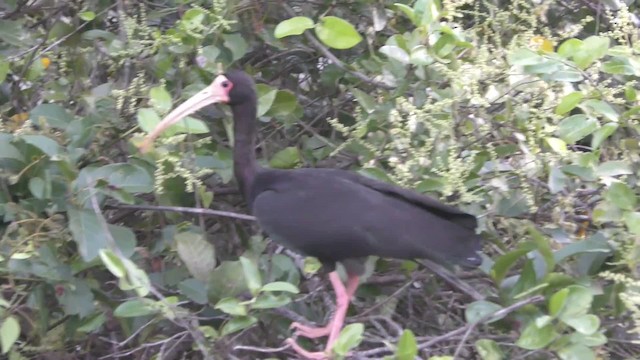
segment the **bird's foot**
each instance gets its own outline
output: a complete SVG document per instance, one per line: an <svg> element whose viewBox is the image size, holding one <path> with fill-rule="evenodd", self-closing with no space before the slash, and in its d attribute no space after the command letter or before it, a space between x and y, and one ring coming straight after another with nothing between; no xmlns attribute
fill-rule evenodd
<svg viewBox="0 0 640 360"><path fill-rule="evenodd" d="M300 356L305 359L310 360L329 360L330 358L326 352L311 352L303 348L292 338L288 338L285 342L286 344L290 345L293 350Z"/></svg>
<svg viewBox="0 0 640 360"><path fill-rule="evenodd" d="M295 329L294 334L298 336L304 336L302 337L313 339L329 335L331 331L331 323L330 323L323 327L313 327L304 325L297 322L293 322L290 326L290 329Z"/></svg>

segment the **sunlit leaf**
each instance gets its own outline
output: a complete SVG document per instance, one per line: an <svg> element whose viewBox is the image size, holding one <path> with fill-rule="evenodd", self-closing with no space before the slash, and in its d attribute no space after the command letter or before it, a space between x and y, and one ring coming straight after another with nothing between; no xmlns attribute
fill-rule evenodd
<svg viewBox="0 0 640 360"><path fill-rule="evenodd" d="M555 109L555 114L562 115L574 109L580 102L584 96L581 92L576 91L569 94L563 97L560 102Z"/></svg>
<svg viewBox="0 0 640 360"><path fill-rule="evenodd" d="M315 28L316 36L326 45L335 49L348 49L353 47L362 41L362 36L357 31L352 24L345 20L334 16L326 16L319 19L319 21Z"/></svg>
<svg viewBox="0 0 640 360"><path fill-rule="evenodd" d="M314 23L312 19L302 16L298 16L283 21L278 24L274 30L274 36L277 38L281 38L293 35L300 35L306 30L314 27Z"/></svg>
<svg viewBox="0 0 640 360"><path fill-rule="evenodd" d="M347 325L343 328L338 338L335 343L332 351L339 355L344 356L352 349L359 345L363 338L364 330L364 325L361 323L355 323Z"/></svg>
<svg viewBox="0 0 640 360"><path fill-rule="evenodd" d="M130 300L120 304L114 311L114 316L124 318L133 317L137 317L155 314L159 313L160 309L153 300L144 298L140 299L136 299Z"/></svg>
<svg viewBox="0 0 640 360"><path fill-rule="evenodd" d="M2 346L2 353L6 355L12 347L19 337L21 329L20 325L17 319L13 316L7 316L2 322L0 326L0 342Z"/></svg>
<svg viewBox="0 0 640 360"><path fill-rule="evenodd" d="M398 341L395 357L399 360L414 360L418 352L417 342L415 336L411 330L405 329L400 337Z"/></svg>
<svg viewBox="0 0 640 360"><path fill-rule="evenodd" d="M489 339L480 339L475 342L475 347L482 360L500 360L504 359L504 354L497 343L493 340Z"/></svg>
<svg viewBox="0 0 640 360"><path fill-rule="evenodd" d="M213 245L207 241L202 234L193 232L179 232L175 237L176 248L179 255L193 277L203 282L207 282L216 264L215 249Z"/></svg>

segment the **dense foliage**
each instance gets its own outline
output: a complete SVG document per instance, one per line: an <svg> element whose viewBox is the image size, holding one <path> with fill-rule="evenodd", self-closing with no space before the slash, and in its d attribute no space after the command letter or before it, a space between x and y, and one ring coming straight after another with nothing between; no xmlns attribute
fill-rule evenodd
<svg viewBox="0 0 640 360"><path fill-rule="evenodd" d="M175 126L156 142L154 152L142 155L135 146L170 109L211 82L223 68L243 68L259 81L259 157L271 167L341 167L427 193L476 215L487 242L481 270L457 273L428 262L429 271L414 262L372 258L335 350L336 357L414 359L640 359L640 212L638 182L640 171L640 37L637 1L423 0L401 2L360 0L340 1L169 0L165 1L50 0L40 1L6 0L0 4L0 217L0 342L2 354L10 359L141 358L288 358L292 351L282 346L291 320L325 322L330 312L332 294L314 259L304 258L265 239L250 218L232 179L232 126L227 108L209 108ZM323 343L302 342L309 349Z"/></svg>

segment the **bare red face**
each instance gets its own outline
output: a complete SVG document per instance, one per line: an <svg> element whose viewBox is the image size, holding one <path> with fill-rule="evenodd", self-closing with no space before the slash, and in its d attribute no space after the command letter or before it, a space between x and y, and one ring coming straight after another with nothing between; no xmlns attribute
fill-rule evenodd
<svg viewBox="0 0 640 360"><path fill-rule="evenodd" d="M154 140L167 128L202 108L208 105L216 103L229 103L230 99L230 92L234 85L225 75L219 75L210 85L187 100L167 115L145 139L140 146L141 152L145 152L149 150Z"/></svg>

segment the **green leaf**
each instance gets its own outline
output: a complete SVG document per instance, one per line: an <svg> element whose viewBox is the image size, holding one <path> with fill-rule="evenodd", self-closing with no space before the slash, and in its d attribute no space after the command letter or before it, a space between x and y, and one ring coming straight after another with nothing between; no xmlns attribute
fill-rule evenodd
<svg viewBox="0 0 640 360"><path fill-rule="evenodd" d="M573 53L573 59L580 69L584 69L590 66L594 61L599 59L604 56L609 48L610 41L608 37L598 36L590 36L583 41L577 52Z"/></svg>
<svg viewBox="0 0 640 360"><path fill-rule="evenodd" d="M497 343L490 339L480 339L475 342L475 347L482 360L500 360L504 359L504 354Z"/></svg>
<svg viewBox="0 0 640 360"><path fill-rule="evenodd" d="M50 183L46 183L42 178L38 177L34 177L29 180L28 186L31 193L35 198L42 199L48 198L49 196L47 193L47 187L50 193Z"/></svg>
<svg viewBox="0 0 640 360"><path fill-rule="evenodd" d="M628 175L633 173L629 163L626 161L608 161L598 165L596 169L596 175L602 177L609 177L623 175Z"/></svg>
<svg viewBox="0 0 640 360"><path fill-rule="evenodd" d="M555 109L555 114L562 115L569 112L575 108L585 96L580 92L576 91L564 96L560 102Z"/></svg>
<svg viewBox="0 0 640 360"><path fill-rule="evenodd" d="M235 61L243 57L247 52L249 48L247 43L242 34L238 33L233 33L231 34L227 34L223 35L224 41L224 46L231 51L232 55L232 61Z"/></svg>
<svg viewBox="0 0 640 360"><path fill-rule="evenodd" d="M563 360L596 360L595 353L591 349L584 345L578 344L570 344L565 347L557 351L558 356Z"/></svg>
<svg viewBox="0 0 640 360"><path fill-rule="evenodd" d="M354 348L358 346L363 339L364 327L363 323L353 323L355 324L350 324L344 327L334 345L333 350L334 353L341 356L346 356L349 351Z"/></svg>
<svg viewBox="0 0 640 360"><path fill-rule="evenodd" d="M150 102L154 109L160 113L165 113L169 111L173 107L171 96L164 86L157 86L151 88L149 92Z"/></svg>
<svg viewBox="0 0 640 360"><path fill-rule="evenodd" d="M274 36L279 39L285 37L293 35L300 35L306 30L314 27L314 23L312 19L302 16L298 16L283 21L279 23L276 27L274 31Z"/></svg>
<svg viewBox="0 0 640 360"><path fill-rule="evenodd" d="M13 316L7 316L4 320L0 326L0 340L2 347L2 353L6 355L12 347L19 337L21 329L18 320Z"/></svg>
<svg viewBox="0 0 640 360"><path fill-rule="evenodd" d="M126 275L126 269L123 262L121 260L112 250L108 249L100 249L99 254L100 258L109 271L116 277L121 278Z"/></svg>
<svg viewBox="0 0 640 360"><path fill-rule="evenodd" d="M133 253L136 243L136 239L132 230L126 227L116 225L108 224L109 234L105 233L104 228L99 219L94 212L89 210L70 207L68 208L69 224L69 228L78 248L78 250L84 261L88 262L94 259L98 256L101 249L110 248L112 245L108 237L111 236L115 243L125 256L129 256Z"/></svg>
<svg viewBox="0 0 640 360"><path fill-rule="evenodd" d="M54 157L59 154L63 151L62 147L54 140L46 136L42 135L23 135L19 137L26 143L32 145L37 148L50 157Z"/></svg>
<svg viewBox="0 0 640 360"><path fill-rule="evenodd" d="M261 117L269 111L276 98L278 91L269 86L265 84L256 84L256 90L258 98L258 104L257 117Z"/></svg>
<svg viewBox="0 0 640 360"><path fill-rule="evenodd" d="M247 286L251 292L253 296L257 295L262 287L262 282L261 275L258 268L256 261L243 256L241 256L239 260L242 266Z"/></svg>
<svg viewBox="0 0 640 360"><path fill-rule="evenodd" d="M549 174L548 183L549 189L551 194L556 194L562 191L566 188L568 179L567 177L561 169L557 167L553 167Z"/></svg>
<svg viewBox="0 0 640 360"><path fill-rule="evenodd" d="M575 39L569 39L563 42L558 48L558 49L557 53L561 56L567 58L571 57L574 54L578 52L578 51L582 46L583 41L573 38Z"/></svg>
<svg viewBox="0 0 640 360"><path fill-rule="evenodd" d="M216 304L214 308L222 311L230 315L243 316L247 315L247 310L246 305L241 304L240 300L236 298L231 297L227 297L222 299Z"/></svg>
<svg viewBox="0 0 640 360"><path fill-rule="evenodd" d="M620 182L616 182L611 184L604 194L605 199L609 201L619 208L625 210L633 210L637 202L636 196L633 190L625 183Z"/></svg>
<svg viewBox="0 0 640 360"><path fill-rule="evenodd" d="M634 63L632 63L630 58L617 57L602 63L602 71L609 74L620 75L634 75L636 76L640 75L640 71L637 66L634 66Z"/></svg>
<svg viewBox="0 0 640 360"><path fill-rule="evenodd" d="M427 47L423 45L419 45L411 49L411 52L409 56L409 60L411 64L416 65L420 65L424 66L432 64L435 60L429 55Z"/></svg>
<svg viewBox="0 0 640 360"><path fill-rule="evenodd" d="M235 317L226 323L225 323L220 332L220 336L225 336L247 328L257 323L259 321L255 317L251 316L242 316L238 317Z"/></svg>
<svg viewBox="0 0 640 360"><path fill-rule="evenodd" d="M413 8L405 4L399 3L394 3L394 5L397 9L401 11L411 20L414 25L419 26L419 24L416 19L415 13Z"/></svg>
<svg viewBox="0 0 640 360"><path fill-rule="evenodd" d="M529 252L537 248L535 244L531 242L525 242L520 245L518 249L509 252L497 258L492 268L490 273L492 277L497 284L500 284L513 264L520 258Z"/></svg>
<svg viewBox="0 0 640 360"><path fill-rule="evenodd" d="M201 281L194 278L182 280L178 285L178 288L182 294L186 296L190 299L196 303L204 305L208 303L208 299L207 288L206 284Z"/></svg>
<svg viewBox="0 0 640 360"><path fill-rule="evenodd" d="M416 339L414 334L410 329L405 329L399 339L396 352L396 359L401 360L414 360L418 353L418 349Z"/></svg>
<svg viewBox="0 0 640 360"><path fill-rule="evenodd" d="M508 61L513 65L524 66L540 64L544 62L546 58L544 58L532 50L520 48L508 54Z"/></svg>
<svg viewBox="0 0 640 360"><path fill-rule="evenodd" d="M285 169L291 169L296 167L301 161L301 156L299 151L297 147L288 147L282 150L281 150L274 155L270 160L269 165L274 168Z"/></svg>
<svg viewBox="0 0 640 360"><path fill-rule="evenodd" d="M439 15L438 2L435 0L417 0L414 6L415 16L418 21L417 26L428 26L432 24L439 19Z"/></svg>
<svg viewBox="0 0 640 360"><path fill-rule="evenodd" d="M159 313L160 309L153 300L144 298L140 299L135 299L127 301L119 305L114 311L114 315L117 317L124 318L145 316Z"/></svg>
<svg viewBox="0 0 640 360"><path fill-rule="evenodd" d="M545 137L545 140L552 150L561 155L563 155L567 153L567 144L561 139L553 137Z"/></svg>
<svg viewBox="0 0 640 360"><path fill-rule="evenodd" d="M542 349L552 342L558 335L551 323L541 328L538 327L535 321L531 321L524 330L515 344L523 349L532 350Z"/></svg>
<svg viewBox="0 0 640 360"><path fill-rule="evenodd" d="M195 278L203 282L207 282L216 265L215 250L214 246L206 240L202 234L194 232L182 232L175 235L174 239L176 244L177 251L180 257L187 267L191 275Z"/></svg>
<svg viewBox="0 0 640 360"><path fill-rule="evenodd" d="M99 314L89 317L85 320L83 322L76 330L79 332L87 333L91 333L98 330L107 320L107 316L103 313L99 313Z"/></svg>
<svg viewBox="0 0 640 360"><path fill-rule="evenodd" d="M376 101L374 97L363 91L354 87L353 86L350 90L356 98L358 102L367 113L371 113L375 111L377 107Z"/></svg>
<svg viewBox="0 0 640 360"><path fill-rule="evenodd" d="M468 324L474 323L502 309L503 307L495 303L483 300L479 300L469 304L465 310L465 319ZM499 320L505 316L506 314L501 317L495 317L487 319L487 323L490 323Z"/></svg>
<svg viewBox="0 0 640 360"><path fill-rule="evenodd" d="M601 346L607 343L607 337L600 332L592 333L594 334L587 335L577 332L570 335L570 342L574 344L580 344L591 347Z"/></svg>
<svg viewBox="0 0 640 360"><path fill-rule="evenodd" d="M563 119L559 124L556 132L557 136L564 140L566 143L572 144L580 140L589 135L598 129L599 125L598 121L594 118L581 114L577 114Z"/></svg>
<svg viewBox="0 0 640 360"><path fill-rule="evenodd" d="M596 332L600 325L600 319L596 316L592 314L587 314L577 317L568 317L563 319L563 322L570 326L579 332L586 335L590 335Z"/></svg>
<svg viewBox="0 0 640 360"><path fill-rule="evenodd" d="M624 216L624 220L625 224L631 233L635 234L636 235L640 235L640 212L625 212Z"/></svg>
<svg viewBox="0 0 640 360"><path fill-rule="evenodd" d="M30 111L30 120L35 124L39 124L44 121L48 126L65 130L69 123L74 119L72 115L67 112L62 106L55 104L42 104L37 106Z"/></svg>
<svg viewBox="0 0 640 360"><path fill-rule="evenodd" d="M590 310L593 298L593 295L590 289L580 285L573 285L566 288L569 290L566 300L566 304L570 304L570 306L566 306L561 309L558 315L558 317L563 321L574 317L583 316Z"/></svg>
<svg viewBox="0 0 640 360"><path fill-rule="evenodd" d="M85 21L92 21L96 16L95 12L91 11L85 11L78 14L79 18Z"/></svg>
<svg viewBox="0 0 640 360"><path fill-rule="evenodd" d="M95 311L95 298L87 281L82 279L74 279L65 285L61 295L57 297L58 302L62 305L66 314L71 315L79 315L80 318L84 318Z"/></svg>
<svg viewBox="0 0 640 360"><path fill-rule="evenodd" d="M549 313L553 316L557 316L564 307L566 303L567 298L569 294L569 288L565 288L560 290L553 294L549 301L548 308L549 306Z"/></svg>
<svg viewBox="0 0 640 360"><path fill-rule="evenodd" d="M77 184L77 188L81 189L87 187L92 187L95 182L99 180L103 180L107 182L109 186L117 189L132 193L146 193L154 191L154 181L149 172L140 166L128 163L116 163L102 166L98 168L90 167L83 168L78 177Z"/></svg>
<svg viewBox="0 0 640 360"><path fill-rule="evenodd" d="M295 294L299 293L299 289L294 285L290 283L281 281L275 281L277 282L273 282L263 285L260 291L263 292L274 292L278 291L283 292L287 292Z"/></svg>
<svg viewBox="0 0 640 360"><path fill-rule="evenodd" d="M289 296L281 295L277 296L270 293L264 293L259 295L251 305L251 309L264 309L279 308L288 304L291 302L291 298Z"/></svg>
<svg viewBox="0 0 640 360"><path fill-rule="evenodd" d="M406 51L398 46L392 45L384 45L378 50L383 54L384 54L391 59L398 61L405 65L410 63L410 58Z"/></svg>
<svg viewBox="0 0 640 360"><path fill-rule="evenodd" d="M275 98L269 110L267 111L267 115L274 116L285 116L291 114L295 110L298 105L297 99L295 95L291 92L287 90L278 90Z"/></svg>
<svg viewBox="0 0 640 360"><path fill-rule="evenodd" d="M318 24L316 24L315 31L318 38L326 45L335 49L348 49L354 47L363 40L362 36L357 31L352 24L345 20L334 16L326 16L321 18Z"/></svg>
<svg viewBox="0 0 640 360"><path fill-rule="evenodd" d="M586 101L581 105L591 109L595 112L600 114L606 119L615 122L619 121L619 115L617 111L609 104L601 100L591 99Z"/></svg>
<svg viewBox="0 0 640 360"><path fill-rule="evenodd" d="M595 132L594 132L592 137L591 146L594 150L599 148L602 143L616 131L619 125L616 123L608 123L605 124Z"/></svg>
<svg viewBox="0 0 640 360"><path fill-rule="evenodd" d="M4 82L10 70L10 63L0 56L0 84Z"/></svg>

